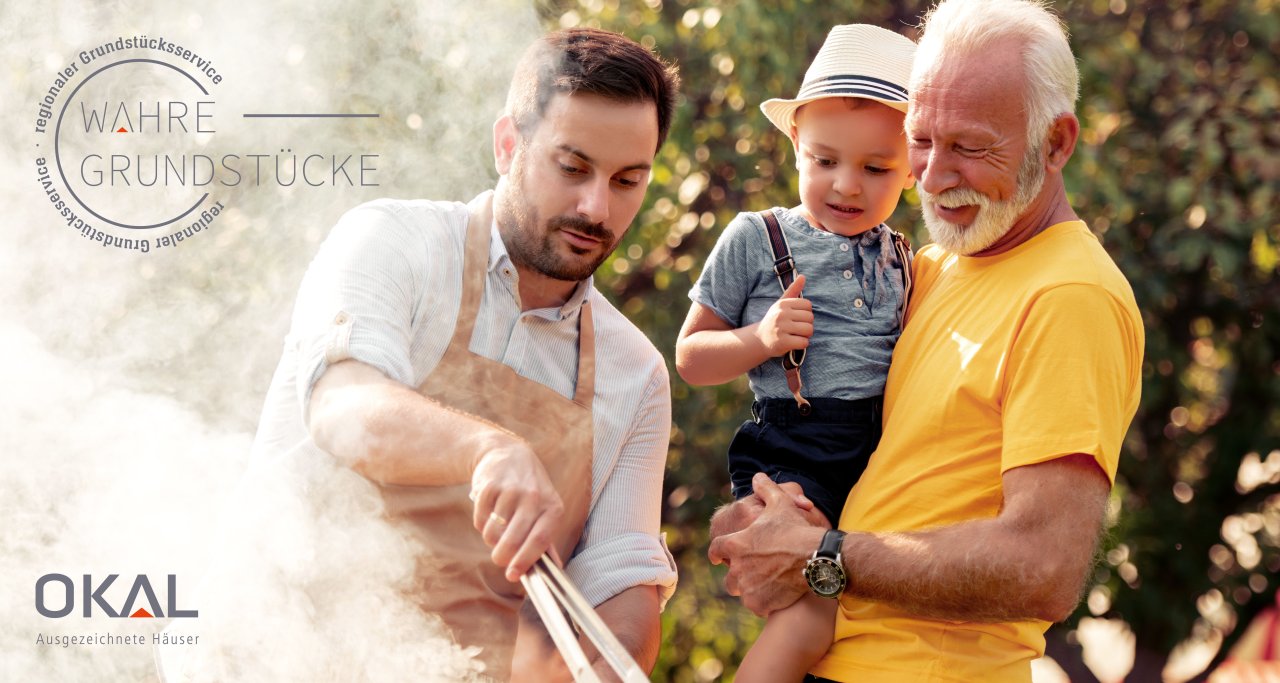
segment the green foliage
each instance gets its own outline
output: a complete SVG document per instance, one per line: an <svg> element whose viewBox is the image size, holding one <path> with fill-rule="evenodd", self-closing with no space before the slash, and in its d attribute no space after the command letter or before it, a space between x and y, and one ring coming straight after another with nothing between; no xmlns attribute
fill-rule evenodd
<svg viewBox="0 0 1280 683"><path fill-rule="evenodd" d="M1127 438L1116 501L1121 511L1106 561L1100 568L1097 604L1131 623L1141 646L1164 654L1193 631L1231 630L1268 603L1280 572L1280 499L1276 476L1254 478L1243 461L1264 461L1280 447L1280 315L1280 285L1274 252L1280 237L1275 208L1278 177L1276 107L1280 94L1275 77L1280 23L1270 3L1125 3L1072 3L1066 13L1082 69L1082 142L1067 175L1074 205L1091 223L1133 285L1148 330L1142 406ZM1280 452L1269 461L1280 469Z"/></svg>
<svg viewBox="0 0 1280 683"><path fill-rule="evenodd" d="M1280 17L1274 2L1080 0L1056 4L1069 25L1082 76L1081 139L1066 175L1072 203L1103 241L1134 287L1147 332L1142 404L1128 436L1113 501L1116 518L1087 604L1079 611L1123 618L1133 626L1140 648L1163 656L1190 634L1215 629L1230 634L1271 599L1280 571L1280 275L1280 229L1276 216L1280 162L1276 55L1280 53ZM598 284L669 356L688 305L687 293L719 232L737 212L796 203L796 177L790 144L759 112L760 101L795 94L807 66L832 25L859 21L894 28L912 37L925 2L830 3L817 0L583 0L546 2L540 8L546 26L591 25L624 32L678 63L686 85L670 140L659 154L646 205L625 242L598 273ZM664 646L654 680L704 681L730 677L760 623L723 592L720 572L705 561L707 519L728 496L724 449L750 403L745 381L713 389L691 389L672 370L675 413L663 521L681 571L681 587L664 614ZM911 192L890 222L922 242L926 236Z"/></svg>

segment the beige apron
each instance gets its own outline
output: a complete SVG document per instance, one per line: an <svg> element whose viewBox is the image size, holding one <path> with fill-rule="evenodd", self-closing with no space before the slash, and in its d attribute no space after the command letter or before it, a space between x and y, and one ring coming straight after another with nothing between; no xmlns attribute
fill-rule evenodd
<svg viewBox="0 0 1280 683"><path fill-rule="evenodd" d="M505 365L468 351L485 282L490 249L492 192L486 192L470 203L462 276L463 281L461 302L452 338L440 362L418 389L421 393L448 406L494 423L524 438L540 458L564 504L563 516L552 543L566 561L582 535L591 495L593 439L594 351L593 321L589 303L582 305L579 321L579 354L576 393L572 400L535 381L524 378ZM502 681L509 678L518 611L524 595L522 586L505 581L502 570L490 560L491 551L473 526L473 505L468 484L447 487L381 486L389 516L407 521L426 549L418 564L417 587L422 608L440 614L462 646L480 646L486 674Z"/></svg>

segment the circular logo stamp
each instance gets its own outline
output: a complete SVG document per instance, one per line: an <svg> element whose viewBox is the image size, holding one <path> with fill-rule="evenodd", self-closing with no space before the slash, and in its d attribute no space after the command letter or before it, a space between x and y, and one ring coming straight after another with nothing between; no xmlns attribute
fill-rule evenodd
<svg viewBox="0 0 1280 683"><path fill-rule="evenodd" d="M137 36L121 37L81 52L60 71L38 101L35 121L37 181L62 221L86 238L107 246L143 252L175 245L215 227L233 187L243 192L266 185L281 187L376 186L377 154L299 154L286 144L267 150L232 150L218 143L220 129L280 118L378 118L372 113L239 113L232 116L220 109L216 91L225 79L210 56L162 37Z"/></svg>

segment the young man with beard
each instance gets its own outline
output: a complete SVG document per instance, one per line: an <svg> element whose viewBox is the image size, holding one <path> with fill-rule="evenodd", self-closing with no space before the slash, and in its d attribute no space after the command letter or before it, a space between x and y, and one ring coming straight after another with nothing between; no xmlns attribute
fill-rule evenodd
<svg viewBox="0 0 1280 683"><path fill-rule="evenodd" d="M806 590L803 567L814 591L842 587L834 643L809 680L1030 682L1030 660L1043 655L1045 629L1073 611L1093 557L1124 434L1138 404L1143 338L1141 319L1128 283L1068 203L1061 172L1074 150L1080 126L1073 112L1079 77L1061 22L1033 0L944 0L928 15L913 69L906 129L910 160L933 244L917 254L908 321L894 354L885 392L884 437L845 505L837 531L811 527L791 496L763 476L756 476L756 499L739 502L756 515L749 527L713 540L710 557L730 564L726 587L755 612L768 613L788 605Z"/></svg>
<svg viewBox="0 0 1280 683"><path fill-rule="evenodd" d="M669 131L679 84L675 69L621 34L573 28L537 40L517 66L504 113L493 126L498 185L468 203L378 200L355 208L340 220L306 274L297 299L290 338L269 394L255 450L323 457L322 450L364 475L381 490L390 517L406 521L424 547L414 594L426 610L440 614L460 645L478 647L486 675L501 680L569 680L544 631L530 621L519 579L544 552L556 550L569 575L643 667L654 666L660 637L659 611L676 584L675 567L659 535L661 490L670 426L669 385L663 359L651 343L592 287L592 274L625 234L643 202L653 159Z"/></svg>

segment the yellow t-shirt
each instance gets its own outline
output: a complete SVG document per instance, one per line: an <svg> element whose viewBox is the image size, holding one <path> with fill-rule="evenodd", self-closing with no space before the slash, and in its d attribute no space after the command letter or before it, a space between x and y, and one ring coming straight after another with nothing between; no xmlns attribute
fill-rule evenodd
<svg viewBox="0 0 1280 683"><path fill-rule="evenodd" d="M913 267L916 283L905 329L894 353L885 394L884 437L844 507L840 529L874 532L915 530L996 516L1002 501L1003 472L1074 453L1092 454L1113 483L1122 439L1138 405L1143 341L1142 321L1129 284L1082 221L1055 224L1007 253L989 257L959 257L930 244L919 253ZM988 624L924 619L887 605L847 596L841 597L833 648L812 672L821 677L861 683L936 681L1030 682L1030 660L1043 655L1046 621Z"/></svg>

